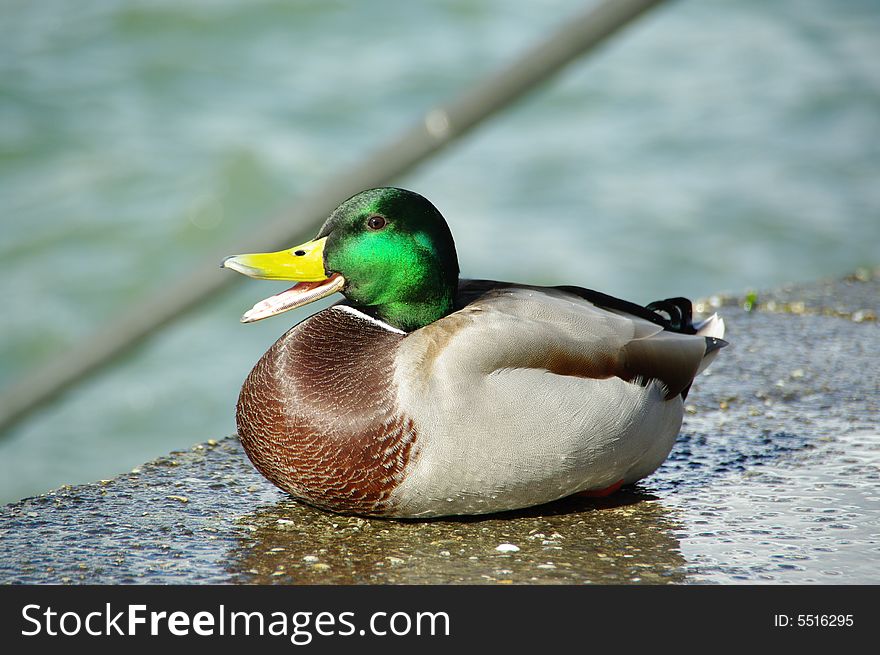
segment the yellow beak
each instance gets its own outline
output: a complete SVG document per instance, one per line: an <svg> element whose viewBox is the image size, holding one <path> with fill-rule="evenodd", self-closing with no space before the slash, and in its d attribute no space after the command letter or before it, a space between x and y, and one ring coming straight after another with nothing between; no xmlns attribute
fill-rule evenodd
<svg viewBox="0 0 880 655"><path fill-rule="evenodd" d="M245 254L228 257L222 262L221 267L228 268L253 278L275 280L289 280L305 282L321 281L327 279L324 267L323 254L327 236L292 248L270 253Z"/></svg>
<svg viewBox="0 0 880 655"><path fill-rule="evenodd" d="M292 248L272 253L248 254L228 257L221 263L221 267L231 269L253 278L275 280L292 280L298 282L292 288L259 302L241 317L241 322L248 323L261 320L304 305L342 290L345 284L345 278L337 272L329 276L324 271L323 254L327 236Z"/></svg>

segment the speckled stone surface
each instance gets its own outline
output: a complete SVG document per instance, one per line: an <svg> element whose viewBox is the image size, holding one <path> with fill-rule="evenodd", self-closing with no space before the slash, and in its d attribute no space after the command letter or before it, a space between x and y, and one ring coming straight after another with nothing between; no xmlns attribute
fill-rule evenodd
<svg viewBox="0 0 880 655"><path fill-rule="evenodd" d="M406 583L548 584L571 583L880 583L880 359L880 326L877 321L880 280L876 271L861 271L842 280L797 285L771 292L707 299L703 307L720 306L731 344L697 382L688 398L683 431L668 461L653 476L604 500L570 499L526 511L483 517L422 522L373 520L329 514L292 501L255 472L234 437L209 442L156 460L112 480L59 489L0 509L0 583Z"/></svg>

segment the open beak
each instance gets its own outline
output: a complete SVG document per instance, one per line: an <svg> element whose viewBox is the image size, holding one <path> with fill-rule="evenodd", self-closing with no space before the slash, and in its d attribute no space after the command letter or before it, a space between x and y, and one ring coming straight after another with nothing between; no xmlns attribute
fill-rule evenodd
<svg viewBox="0 0 880 655"><path fill-rule="evenodd" d="M241 322L250 323L297 308L341 290L346 280L338 273L327 275L324 269L323 253L327 236L292 248L272 253L248 254L227 257L221 264L221 268L228 268L253 278L276 280L293 280L299 282L290 289L261 301L242 316Z"/></svg>

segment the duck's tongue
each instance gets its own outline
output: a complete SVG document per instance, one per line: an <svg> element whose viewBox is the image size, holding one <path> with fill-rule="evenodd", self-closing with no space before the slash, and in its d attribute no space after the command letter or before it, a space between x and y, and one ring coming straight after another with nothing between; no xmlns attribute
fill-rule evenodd
<svg viewBox="0 0 880 655"><path fill-rule="evenodd" d="M339 273L334 273L330 278L316 282L300 282L284 292L274 295L257 303L247 312L240 319L242 323L249 323L257 321L297 308L341 290L345 283L345 279Z"/></svg>

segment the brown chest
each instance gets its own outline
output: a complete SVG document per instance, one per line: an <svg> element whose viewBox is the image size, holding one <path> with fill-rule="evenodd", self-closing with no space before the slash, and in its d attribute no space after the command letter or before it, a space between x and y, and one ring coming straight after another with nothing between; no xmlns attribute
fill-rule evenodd
<svg viewBox="0 0 880 655"><path fill-rule="evenodd" d="M396 407L393 377L394 355L402 335L386 329L358 314L332 307L300 323L278 340L260 359L242 386L237 409L238 432L245 450L257 469L278 487L307 502L335 511L379 515L386 513L392 491L397 486L412 455L417 434L414 424Z"/></svg>

